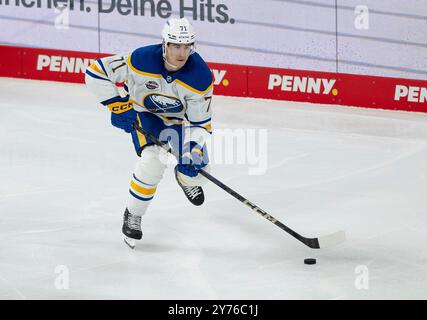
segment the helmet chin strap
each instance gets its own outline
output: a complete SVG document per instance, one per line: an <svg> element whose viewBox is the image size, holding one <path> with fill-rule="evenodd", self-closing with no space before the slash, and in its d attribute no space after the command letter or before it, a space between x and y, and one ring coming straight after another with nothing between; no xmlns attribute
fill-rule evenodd
<svg viewBox="0 0 427 320"><path fill-rule="evenodd" d="M174 69L178 69L178 66L176 66L167 61L166 55L163 59L166 64Z"/></svg>
<svg viewBox="0 0 427 320"><path fill-rule="evenodd" d="M169 62L166 57L167 45L167 43L163 42L163 59L166 65L167 65L173 69L175 70L178 69L178 66L176 66Z"/></svg>

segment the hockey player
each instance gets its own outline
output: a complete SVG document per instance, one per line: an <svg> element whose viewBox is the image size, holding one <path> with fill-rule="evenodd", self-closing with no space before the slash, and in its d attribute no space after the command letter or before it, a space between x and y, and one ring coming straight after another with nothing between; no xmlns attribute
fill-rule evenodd
<svg viewBox="0 0 427 320"><path fill-rule="evenodd" d="M125 211L122 232L128 237L140 240L142 236L141 218L145 213L156 192L156 187L161 180L166 166L161 160L160 154L161 148L153 143L149 138L134 130L132 125L135 121L147 131L167 144L181 155L174 170L177 182L193 205L201 205L204 201L203 185L207 180L197 173L202 168L209 171L209 161L205 144L211 133L211 101L213 90L212 75L206 63L195 50L195 33L193 27L186 18L178 19L173 18L167 21L162 31L163 43L142 47L124 55L116 55L96 60L86 71L86 85L97 97L102 105L106 106L111 112L111 124L130 134L137 153L139 157L130 182L129 197ZM120 95L116 83L124 83L125 94Z"/></svg>

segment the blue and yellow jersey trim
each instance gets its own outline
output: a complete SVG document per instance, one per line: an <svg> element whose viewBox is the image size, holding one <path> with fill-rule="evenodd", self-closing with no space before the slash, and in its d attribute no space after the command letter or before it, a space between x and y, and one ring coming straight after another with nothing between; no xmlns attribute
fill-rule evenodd
<svg viewBox="0 0 427 320"><path fill-rule="evenodd" d="M188 120L189 124L189 128L194 127L198 127L202 128L206 130L210 133L212 133L211 117L205 120L199 121L192 121L188 119L188 118L186 114L186 119Z"/></svg>
<svg viewBox="0 0 427 320"><path fill-rule="evenodd" d="M105 69L101 60L99 59L95 61L86 69L86 74L96 79L105 80L105 81L109 81L107 73Z"/></svg>
<svg viewBox="0 0 427 320"><path fill-rule="evenodd" d="M180 118L172 117L162 116L158 114L155 115L159 116L166 124L173 125L181 125L183 124L185 120Z"/></svg>
<svg viewBox="0 0 427 320"><path fill-rule="evenodd" d="M212 134L212 127L211 123L207 123L209 124L206 124L202 126L198 125L198 126L191 125L187 128L201 128L206 130L207 132L208 130L208 133Z"/></svg>
<svg viewBox="0 0 427 320"><path fill-rule="evenodd" d="M211 72L205 61L201 57L196 51L188 59L184 67L177 72L176 80L175 81L187 89L198 94L204 94L211 90L213 86L213 77Z"/></svg>
<svg viewBox="0 0 427 320"><path fill-rule="evenodd" d="M137 48L127 57L127 64L132 71L138 74L149 77L167 79L169 76L172 80L167 82L175 82L185 88L193 92L203 95L213 88L213 79L211 71L205 62L197 52L191 55L183 68L173 73L168 72L165 68L162 53L162 45L160 44Z"/></svg>
<svg viewBox="0 0 427 320"><path fill-rule="evenodd" d="M144 71L143 71L132 64L131 54L130 56L129 54L127 61L128 66L129 66L132 71L143 76L151 77L156 78L163 78L162 74L152 73ZM210 83L208 87L204 90L199 90L192 86L191 86L178 78L173 81L176 83L191 91L201 95L205 94L211 90L213 86L213 81Z"/></svg>
<svg viewBox="0 0 427 320"><path fill-rule="evenodd" d="M146 145L147 143L146 137L139 131L135 130L134 132L136 132L137 138L139 145L139 147L142 147ZM139 116L137 116L137 120L140 127L142 126L141 120L140 120Z"/></svg>
<svg viewBox="0 0 427 320"><path fill-rule="evenodd" d="M132 63L132 58L131 60L132 55L129 55L127 61L127 63L131 70L138 74L149 77L160 78L163 76L160 74L146 72L139 69L135 66Z"/></svg>
<svg viewBox="0 0 427 320"><path fill-rule="evenodd" d="M164 68L163 63L162 52L162 48L161 44L159 45L152 45L139 48L135 50L129 55L127 59L127 63L130 69L134 72L141 75L151 77L158 78L162 77L161 73Z"/></svg>
<svg viewBox="0 0 427 320"><path fill-rule="evenodd" d="M128 82L128 80L126 80L123 86L123 88L127 95L129 93Z"/></svg>
<svg viewBox="0 0 427 320"><path fill-rule="evenodd" d="M197 89L182 81L178 79L177 79L174 81L178 84L191 91L198 94L203 95L210 91L211 90L213 86L213 82L211 82L211 83L206 89L202 91Z"/></svg>

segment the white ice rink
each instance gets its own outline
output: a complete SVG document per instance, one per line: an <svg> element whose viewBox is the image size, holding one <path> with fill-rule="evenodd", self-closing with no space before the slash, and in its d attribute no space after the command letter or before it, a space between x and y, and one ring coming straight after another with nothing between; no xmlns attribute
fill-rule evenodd
<svg viewBox="0 0 427 320"><path fill-rule="evenodd" d="M250 175L248 169L256 167L253 163L236 164L213 163L212 174L287 225L305 236L314 237L343 229L347 234L347 241L339 246L322 250L311 250L213 184L205 186L206 202L202 207L192 207L174 180L172 164L168 169L149 210L143 220L143 238L132 252L123 242L121 229L130 178L137 158L128 135L110 125L109 112L96 103L95 98L81 85L1 78L0 87L0 299L421 299L427 298L427 114L236 98L215 97L213 101L214 114L213 121L214 131L250 129L260 137L267 128L267 171L261 175ZM304 265L305 257L316 257L317 265ZM246 144L237 144L244 155Z"/></svg>

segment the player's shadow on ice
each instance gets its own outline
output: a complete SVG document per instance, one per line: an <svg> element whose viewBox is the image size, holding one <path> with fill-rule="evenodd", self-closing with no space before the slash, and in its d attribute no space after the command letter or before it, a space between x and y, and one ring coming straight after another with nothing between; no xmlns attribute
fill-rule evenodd
<svg viewBox="0 0 427 320"><path fill-rule="evenodd" d="M139 241L137 242L136 242L135 251L142 252L156 253L165 252L171 252L177 250L176 246L159 244L157 243L144 243L144 241Z"/></svg>

